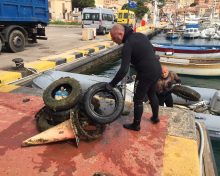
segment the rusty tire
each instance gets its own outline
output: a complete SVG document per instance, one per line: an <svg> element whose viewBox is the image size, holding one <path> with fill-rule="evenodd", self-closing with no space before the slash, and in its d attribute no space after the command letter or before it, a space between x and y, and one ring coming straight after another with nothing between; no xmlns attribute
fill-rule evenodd
<svg viewBox="0 0 220 176"><path fill-rule="evenodd" d="M175 94L175 95L187 100L194 101L199 101L201 96L198 92L188 87L181 85L175 85L172 89L172 93Z"/></svg>
<svg viewBox="0 0 220 176"><path fill-rule="evenodd" d="M101 137L105 129L105 125L99 124L94 122L90 119L86 117L83 113L80 113L78 109L73 110L75 111L74 116L71 116L71 122L74 123L79 133L80 137L80 139L88 141L91 141L97 139ZM86 127L86 125L92 126L96 129L94 130L88 130L84 127Z"/></svg>
<svg viewBox="0 0 220 176"><path fill-rule="evenodd" d="M114 88L110 91L106 89L106 83L104 82L99 82L101 83L97 83L90 87L84 95L84 98L83 107L87 116L88 116L95 122L102 124L108 124L116 120L121 114L123 110L124 106L124 99L119 89L115 88ZM99 92L106 92L104 91L111 93L115 100L115 104L116 104L113 112L109 115L104 116L104 115L99 114L92 108L93 106L92 101L95 94Z"/></svg>
<svg viewBox="0 0 220 176"><path fill-rule="evenodd" d="M35 116L36 120L36 126L39 132L45 131L46 130L56 125L55 121L54 123L53 121L45 111L45 107L44 106L41 110L40 108L40 112L39 110L38 112Z"/></svg>
<svg viewBox="0 0 220 176"><path fill-rule="evenodd" d="M70 118L70 109L68 110L58 111L54 111L51 109L47 107L45 107L45 112L50 116L50 120L51 119L56 123L61 123L65 121Z"/></svg>

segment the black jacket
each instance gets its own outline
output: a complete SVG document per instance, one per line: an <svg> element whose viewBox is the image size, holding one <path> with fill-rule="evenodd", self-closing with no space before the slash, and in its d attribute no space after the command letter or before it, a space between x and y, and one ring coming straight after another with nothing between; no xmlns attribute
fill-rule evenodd
<svg viewBox="0 0 220 176"><path fill-rule="evenodd" d="M161 75L161 66L159 60L155 58L155 53L154 49L147 36L141 33L134 33L132 29L130 28L125 27L125 34L123 40L124 45L122 49L122 55L121 64L120 68L117 73L113 79L110 83L110 85L114 86L118 84L126 75L129 69L130 64L132 64L137 72L138 76L143 76L148 80L157 80Z"/></svg>

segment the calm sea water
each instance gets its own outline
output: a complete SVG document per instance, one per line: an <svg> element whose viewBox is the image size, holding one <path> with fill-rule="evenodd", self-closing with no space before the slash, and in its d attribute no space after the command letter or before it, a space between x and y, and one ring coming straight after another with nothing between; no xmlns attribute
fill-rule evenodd
<svg viewBox="0 0 220 176"><path fill-rule="evenodd" d="M209 88L220 89L220 76L218 77L204 77L179 75L182 81L182 84L186 85ZM172 43L179 44L189 44L196 45L194 44L207 45L220 45L220 40L213 40L199 39L189 40L185 40L181 38L176 40L171 41L165 39L165 33L161 33L151 39L152 42ZM112 63L108 63L99 68L94 74L106 76L111 78L112 77L117 73L115 72L119 69L120 63L120 59L119 61ZM211 142L216 163L218 172L218 175L220 175L220 141L216 141L212 140Z"/></svg>

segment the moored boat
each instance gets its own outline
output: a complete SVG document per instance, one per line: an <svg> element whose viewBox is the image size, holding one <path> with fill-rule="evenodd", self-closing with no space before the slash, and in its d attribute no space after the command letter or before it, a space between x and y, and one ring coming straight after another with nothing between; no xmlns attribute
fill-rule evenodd
<svg viewBox="0 0 220 176"><path fill-rule="evenodd" d="M162 44L153 43L154 48L157 54L161 56L172 55L170 56L181 58L192 58L198 59L196 58L203 59L201 58L212 59L219 59L220 57L220 46L216 45L189 45L179 44L161 43Z"/></svg>
<svg viewBox="0 0 220 176"><path fill-rule="evenodd" d="M160 60L161 64L167 66L170 70L175 72L179 74L187 75L204 76L220 76L220 61L210 60L205 60L185 59L181 58L165 57L160 57Z"/></svg>

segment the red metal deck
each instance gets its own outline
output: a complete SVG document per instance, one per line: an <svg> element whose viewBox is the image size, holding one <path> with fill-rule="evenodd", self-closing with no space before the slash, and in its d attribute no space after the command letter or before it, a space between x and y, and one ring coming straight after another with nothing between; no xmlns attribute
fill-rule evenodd
<svg viewBox="0 0 220 176"><path fill-rule="evenodd" d="M63 175L90 176L97 172L103 172L111 174L115 176L152 176L160 175L163 168L163 155L165 139L167 131L167 117L161 117L161 122L156 125L151 124L149 120L150 114L144 114L140 132L135 132L122 128L123 123L131 121L131 117L123 117L118 120L107 127L101 139L91 142L80 141L79 148L76 148L75 142L62 142L54 144L28 147L21 147L22 141L38 133L35 124L35 114L43 105L42 97L37 97L20 94L0 93L0 166L0 176L10 175L13 176L27 175L36 176L42 175L59 176ZM23 101L26 99L31 101Z"/></svg>

